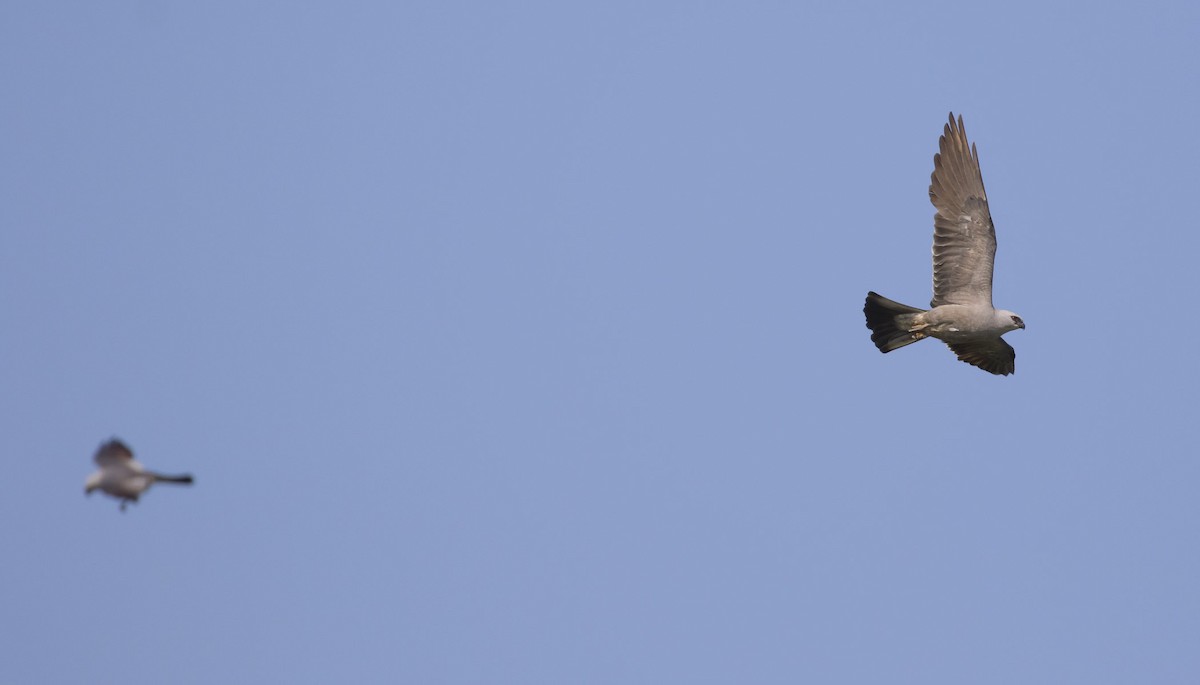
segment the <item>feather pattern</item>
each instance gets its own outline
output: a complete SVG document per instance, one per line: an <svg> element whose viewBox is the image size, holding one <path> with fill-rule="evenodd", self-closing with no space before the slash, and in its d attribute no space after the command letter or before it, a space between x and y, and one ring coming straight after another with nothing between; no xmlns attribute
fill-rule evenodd
<svg viewBox="0 0 1200 685"><path fill-rule="evenodd" d="M996 241L995 233L975 147L968 142L961 115L956 122L952 114L939 141L939 151L935 156L929 191L930 200L937 210L934 219L933 268L933 296L930 307L952 304L992 306L992 283Z"/></svg>

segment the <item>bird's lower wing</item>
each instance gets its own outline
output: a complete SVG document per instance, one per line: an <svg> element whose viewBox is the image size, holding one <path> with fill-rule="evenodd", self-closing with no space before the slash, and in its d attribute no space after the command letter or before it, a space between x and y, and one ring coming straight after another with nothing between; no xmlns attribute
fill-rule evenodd
<svg viewBox="0 0 1200 685"><path fill-rule="evenodd" d="M999 337L979 341L947 343L960 360L980 368L990 373L1000 375L1008 375L1015 372L1015 349Z"/></svg>

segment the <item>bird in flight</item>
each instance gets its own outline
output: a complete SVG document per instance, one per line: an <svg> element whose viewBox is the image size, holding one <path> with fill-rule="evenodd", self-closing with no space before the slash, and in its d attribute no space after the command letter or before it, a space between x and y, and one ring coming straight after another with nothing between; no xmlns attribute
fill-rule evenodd
<svg viewBox="0 0 1200 685"><path fill-rule="evenodd" d="M99 446L94 458L99 469L89 476L85 483L85 494L89 495L96 489L121 500L120 508L122 512L130 502L136 503L140 495L156 482L162 482L191 485L194 478L189 474L173 476L159 474L148 470L140 463L134 459L131 449L121 441L115 438Z"/></svg>
<svg viewBox="0 0 1200 685"><path fill-rule="evenodd" d="M864 309L867 327L872 331L871 339L881 352L886 353L929 337L941 339L961 360L998 376L1015 373L1015 350L1000 337L1009 331L1026 328L1022 319L1012 311L994 309L992 302L992 283L996 240L975 146L968 143L961 115L956 120L952 112L939 142L940 151L935 155L929 195L935 207L933 253L933 297L928 311L895 302L872 291L868 293Z"/></svg>

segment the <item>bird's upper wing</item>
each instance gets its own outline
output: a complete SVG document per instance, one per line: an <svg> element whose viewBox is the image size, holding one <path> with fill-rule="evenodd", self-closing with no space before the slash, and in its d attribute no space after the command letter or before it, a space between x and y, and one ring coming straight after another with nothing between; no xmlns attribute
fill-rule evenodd
<svg viewBox="0 0 1200 685"><path fill-rule="evenodd" d="M996 375L1008 375L1015 372L1015 350L1005 341L998 337L966 342L947 343L960 360L968 363Z"/></svg>
<svg viewBox="0 0 1200 685"><path fill-rule="evenodd" d="M930 199L936 209L933 254L933 295L931 307L949 304L978 305L992 306L992 281L996 239L975 147L968 143L961 115L956 123L952 113L939 142L940 151L935 156L929 191Z"/></svg>
<svg viewBox="0 0 1200 685"><path fill-rule="evenodd" d="M129 447L119 440L114 439L100 446L95 455L94 460L98 466L103 467L121 464L128 464L133 461L133 454Z"/></svg>

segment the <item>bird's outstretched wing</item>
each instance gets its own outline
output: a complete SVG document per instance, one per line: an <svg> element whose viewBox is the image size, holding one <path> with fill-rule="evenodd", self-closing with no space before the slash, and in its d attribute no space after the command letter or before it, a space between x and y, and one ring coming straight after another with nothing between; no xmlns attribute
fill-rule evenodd
<svg viewBox="0 0 1200 685"><path fill-rule="evenodd" d="M930 200L937 210L934 218L933 271L933 296L930 307L952 304L992 306L992 283L996 240L976 151L968 142L961 115L956 122L952 113L939 142L940 151L935 155L929 190Z"/></svg>
<svg viewBox="0 0 1200 685"><path fill-rule="evenodd" d="M94 461L98 466L103 467L121 464L126 464L133 460L133 454L130 448L119 440L114 439L100 446L94 457Z"/></svg>
<svg viewBox="0 0 1200 685"><path fill-rule="evenodd" d="M1015 372L1015 350L1005 341L998 337L967 342L947 343L960 360L968 363L996 375L1008 375Z"/></svg>

